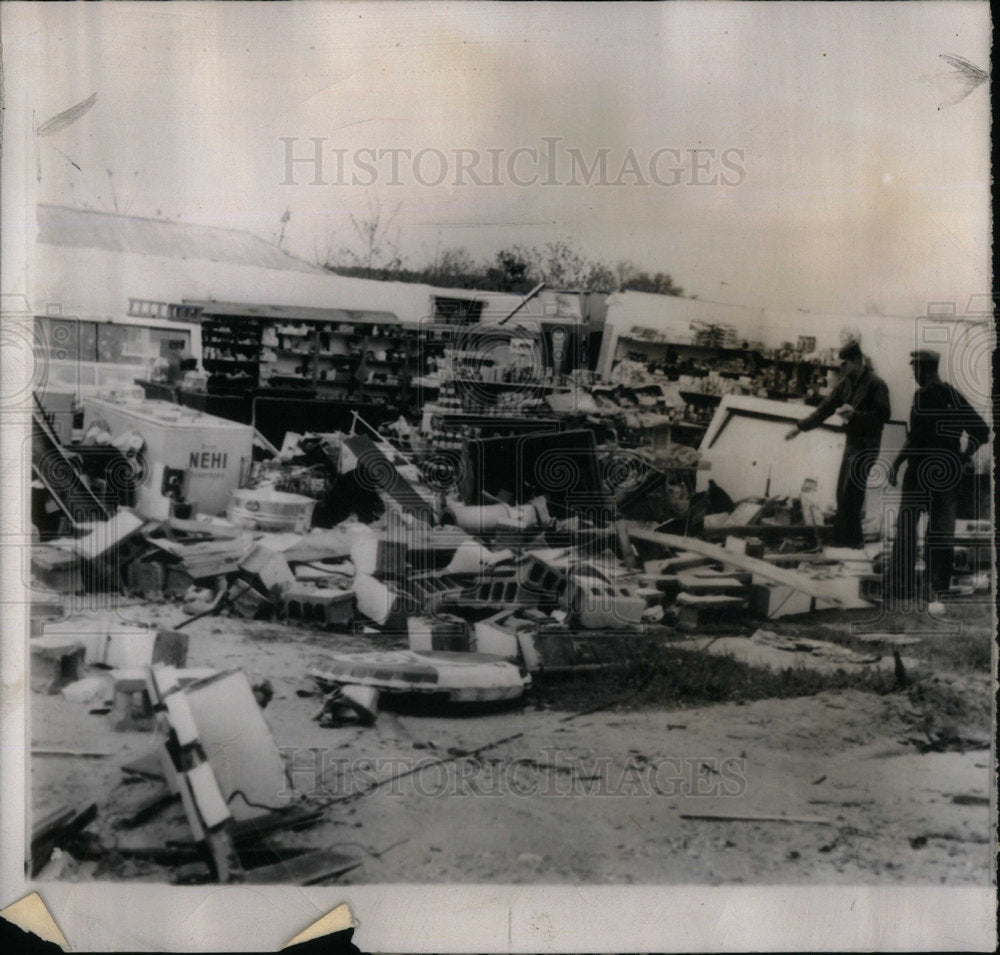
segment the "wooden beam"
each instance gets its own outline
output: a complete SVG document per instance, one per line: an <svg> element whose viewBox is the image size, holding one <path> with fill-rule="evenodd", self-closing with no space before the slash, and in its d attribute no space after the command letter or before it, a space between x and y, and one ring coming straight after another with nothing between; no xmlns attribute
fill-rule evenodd
<svg viewBox="0 0 1000 955"><path fill-rule="evenodd" d="M627 525L627 533L632 539L697 553L722 563L738 567L772 581L786 585L811 596L831 602L842 608L857 608L871 606L868 602L859 599L851 601L834 592L822 581L818 581L801 574L778 567L766 561L734 552L700 539L651 531L635 526Z"/></svg>
<svg viewBox="0 0 1000 955"><path fill-rule="evenodd" d="M831 821L825 817L815 816L785 816L779 815L747 812L743 813L703 812L699 813L681 813L679 818L693 820L727 821L762 822L778 822L806 824L830 825Z"/></svg>

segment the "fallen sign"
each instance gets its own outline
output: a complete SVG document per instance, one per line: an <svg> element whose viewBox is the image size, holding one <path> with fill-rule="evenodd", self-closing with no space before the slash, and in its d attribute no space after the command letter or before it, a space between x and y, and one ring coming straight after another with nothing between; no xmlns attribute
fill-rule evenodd
<svg viewBox="0 0 1000 955"><path fill-rule="evenodd" d="M859 598L851 599L835 592L828 581L818 581L799 573L777 567L767 561L746 556L700 539L665 533L656 532L629 525L626 532L631 539L695 553L712 559L724 564L729 564L836 605L844 609L870 607L870 603Z"/></svg>
<svg viewBox="0 0 1000 955"><path fill-rule="evenodd" d="M520 698L531 681L526 671L514 664L492 655L461 652L422 652L398 650L340 654L331 657L324 668L311 668L308 673L324 691L338 685L370 686L387 693L403 693L446 694L452 703L501 701Z"/></svg>

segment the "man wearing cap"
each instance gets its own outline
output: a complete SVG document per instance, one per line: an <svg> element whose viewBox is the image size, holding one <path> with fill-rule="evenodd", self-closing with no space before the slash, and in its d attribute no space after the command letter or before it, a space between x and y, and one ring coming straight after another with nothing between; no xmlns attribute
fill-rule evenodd
<svg viewBox="0 0 1000 955"><path fill-rule="evenodd" d="M918 388L914 396L906 442L890 468L889 483L895 486L900 467L906 463L895 539L889 565L889 598L898 610L901 602L921 595L934 602L950 587L953 565L954 531L961 478L973 455L990 437L989 427L960 392L938 376L940 353L928 349L911 352L911 363ZM925 511L929 516L925 540L925 578L923 593L917 591L916 571L918 522Z"/></svg>
<svg viewBox="0 0 1000 955"><path fill-rule="evenodd" d="M885 382L875 375L855 339L840 348L841 376L831 392L811 414L786 434L786 440L791 440L802 432L812 430L836 412L844 419L846 441L837 483L836 498L837 511L832 536L832 545L838 547L859 548L863 546L862 516L869 473L878 455L883 427L890 417L889 391Z"/></svg>

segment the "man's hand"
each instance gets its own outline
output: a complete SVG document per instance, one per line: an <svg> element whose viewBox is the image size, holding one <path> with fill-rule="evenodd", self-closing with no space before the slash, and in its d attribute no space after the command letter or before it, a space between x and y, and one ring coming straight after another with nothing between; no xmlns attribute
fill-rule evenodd
<svg viewBox="0 0 1000 955"><path fill-rule="evenodd" d="M786 433L785 438L786 441L794 439L797 435L801 433L799 427L795 426L790 430Z"/></svg>
<svg viewBox="0 0 1000 955"><path fill-rule="evenodd" d="M836 409L837 414L846 420L850 420L853 415L855 410L853 406L849 404L845 404Z"/></svg>

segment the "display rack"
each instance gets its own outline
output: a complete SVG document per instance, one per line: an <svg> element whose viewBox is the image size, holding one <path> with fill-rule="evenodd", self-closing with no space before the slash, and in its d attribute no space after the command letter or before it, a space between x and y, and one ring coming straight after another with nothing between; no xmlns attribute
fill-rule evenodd
<svg viewBox="0 0 1000 955"><path fill-rule="evenodd" d="M403 327L392 313L328 311L333 317L326 319L307 317L213 315L207 308L202 318L203 364L210 376L207 387L214 393L258 389L261 393L282 390L317 398L358 399L376 404L406 399L412 379L428 374L432 359L442 355L445 339L423 334L418 327Z"/></svg>

